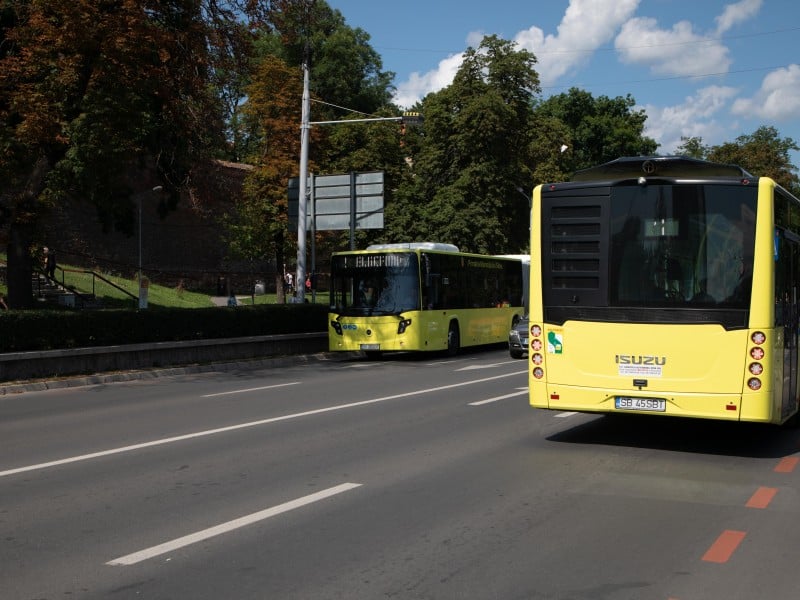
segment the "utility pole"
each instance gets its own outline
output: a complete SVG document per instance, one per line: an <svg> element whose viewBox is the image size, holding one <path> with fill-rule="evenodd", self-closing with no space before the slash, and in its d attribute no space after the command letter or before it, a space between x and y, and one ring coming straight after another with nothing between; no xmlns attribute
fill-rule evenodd
<svg viewBox="0 0 800 600"><path fill-rule="evenodd" d="M308 161L310 124L309 55L308 49L305 55L303 67L304 82L303 87L301 119L301 148L299 182L298 230L297 235L298 240L297 265L295 279L295 285L298 301L303 303L305 294L306 262L306 228L307 198Z"/></svg>

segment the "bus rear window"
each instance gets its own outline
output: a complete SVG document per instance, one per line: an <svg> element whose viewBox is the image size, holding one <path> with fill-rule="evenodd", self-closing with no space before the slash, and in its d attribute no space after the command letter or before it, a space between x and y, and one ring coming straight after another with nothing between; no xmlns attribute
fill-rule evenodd
<svg viewBox="0 0 800 600"><path fill-rule="evenodd" d="M745 308L749 307L755 232L756 195L754 188L729 185L682 185L630 186L614 188L611 195L609 278L609 299L612 306L663 304L693 306L697 305Z"/></svg>

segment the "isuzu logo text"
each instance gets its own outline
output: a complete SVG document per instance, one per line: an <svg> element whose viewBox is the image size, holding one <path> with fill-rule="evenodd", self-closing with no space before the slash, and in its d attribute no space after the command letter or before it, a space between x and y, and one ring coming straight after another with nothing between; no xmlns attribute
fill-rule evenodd
<svg viewBox="0 0 800 600"><path fill-rule="evenodd" d="M638 355L629 355L619 354L615 356L615 363L622 365L656 365L663 366L666 362L666 356Z"/></svg>

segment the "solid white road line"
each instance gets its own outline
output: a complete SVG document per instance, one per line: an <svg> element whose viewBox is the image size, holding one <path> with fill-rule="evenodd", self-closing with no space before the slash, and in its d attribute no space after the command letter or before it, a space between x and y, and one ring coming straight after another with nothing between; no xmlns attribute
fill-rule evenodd
<svg viewBox="0 0 800 600"><path fill-rule="evenodd" d="M577 412L569 411L565 412L562 412L555 415L555 418L567 418L578 414Z"/></svg>
<svg viewBox="0 0 800 600"><path fill-rule="evenodd" d="M204 395L200 397L207 398L227 395L251 392L255 391L259 391L294 385L297 385L301 382L292 382L259 387L235 390Z"/></svg>
<svg viewBox="0 0 800 600"><path fill-rule="evenodd" d="M128 566L187 546L255 523L294 509L310 504L361 486L359 483L343 483L343 484L312 494L248 515L139 551L108 561L105 565L120 566Z"/></svg>
<svg viewBox="0 0 800 600"><path fill-rule="evenodd" d="M463 382L408 392L357 402L333 406L244 423L157 440L52 461L48 462L0 471L1 477L53 467L152 447L243 429L315 415L373 404L387 401L482 383L525 373L525 370Z"/></svg>

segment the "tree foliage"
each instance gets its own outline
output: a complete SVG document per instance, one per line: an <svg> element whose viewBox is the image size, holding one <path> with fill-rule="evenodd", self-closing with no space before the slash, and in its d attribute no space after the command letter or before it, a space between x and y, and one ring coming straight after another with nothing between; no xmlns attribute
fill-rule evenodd
<svg viewBox="0 0 800 600"><path fill-rule="evenodd" d="M559 123L567 129L562 132L566 139L560 143L549 136L537 136L534 141L535 153L541 156L552 156L564 143L568 146L558 164L561 171L569 173L613 160L623 156L651 155L656 152L658 145L652 138L644 136L644 128L647 116L643 110L635 110L635 99L631 96L611 98L605 96L593 97L589 92L572 87L568 92L550 97L540 102L536 108L536 120L543 130L549 130L551 135ZM543 140L549 147L542 148Z"/></svg>
<svg viewBox="0 0 800 600"><path fill-rule="evenodd" d="M237 35L238 9L254 10L255 6L211 0L2 0L0 72L0 175L8 185L0 198L2 224L8 228L9 299L14 307L30 304L30 248L36 237L36 226L47 205L72 195L92 202L106 226L131 231L133 209L132 194L160 182L174 204L180 189L186 187L192 164L222 144L222 113L219 97L213 91L214 56L230 56L219 47ZM155 182L144 179L145 173L155 173Z"/></svg>
<svg viewBox="0 0 800 600"><path fill-rule="evenodd" d="M538 76L534 70L535 58L530 52L516 49L513 43L488 35L478 47L468 49L452 84L440 91L427 96L421 105L425 121L419 152L413 158L413 178L397 196L406 203L399 218L405 229L393 231L398 237L424 239L454 243L466 251L497 253L524 246L528 233L527 204L515 188L522 185L529 188L529 182L523 180L527 158L525 151L529 144L532 98L539 90Z"/></svg>
<svg viewBox="0 0 800 600"><path fill-rule="evenodd" d="M755 132L737 137L735 141L711 147L706 155L706 159L716 162L735 164L740 166L754 175L770 177L796 195L800 196L800 180L798 176L796 167L791 163L790 152L800 150L796 142L790 138L781 138L776 128L769 126L761 126Z"/></svg>
<svg viewBox="0 0 800 600"><path fill-rule="evenodd" d="M267 56L259 64L246 91L248 99L243 108L244 118L249 133L251 154L246 157L247 162L255 166L253 172L246 178L243 196L234 213L225 219L225 234L231 256L256 261L275 257L277 266L276 273L282 273L282 261L286 251L286 234L288 226L287 189L289 178L296 176L300 151L300 127L303 86L300 69L291 67L278 57ZM283 288L280 284L275 287L281 293Z"/></svg>

